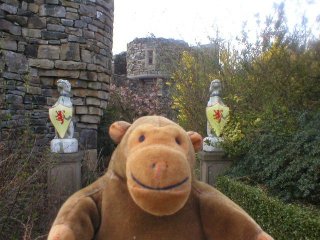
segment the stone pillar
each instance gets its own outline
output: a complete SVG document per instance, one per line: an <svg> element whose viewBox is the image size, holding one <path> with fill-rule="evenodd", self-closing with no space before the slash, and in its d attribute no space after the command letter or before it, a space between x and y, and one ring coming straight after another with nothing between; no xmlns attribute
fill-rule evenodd
<svg viewBox="0 0 320 240"><path fill-rule="evenodd" d="M49 207L51 214L55 215L57 211L68 197L81 188L81 163L84 157L83 151L75 153L67 153L63 154L59 153L52 153L51 156L54 162L54 166L48 170L48 195Z"/></svg>
<svg viewBox="0 0 320 240"><path fill-rule="evenodd" d="M207 183L211 185L214 185L217 177L218 176L222 174L229 168L232 163L232 161L226 157L225 153L222 149L221 151L217 151L209 152L202 151L198 153L198 156L200 160L200 180Z"/></svg>

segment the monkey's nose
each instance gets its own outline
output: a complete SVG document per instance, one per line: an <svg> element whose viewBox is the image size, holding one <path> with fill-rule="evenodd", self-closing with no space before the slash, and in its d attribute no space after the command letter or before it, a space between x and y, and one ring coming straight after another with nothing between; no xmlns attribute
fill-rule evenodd
<svg viewBox="0 0 320 240"><path fill-rule="evenodd" d="M160 178L166 170L167 168L168 167L166 162L164 161L156 161L158 162L154 162L151 166L152 170L153 170L154 176L156 179Z"/></svg>

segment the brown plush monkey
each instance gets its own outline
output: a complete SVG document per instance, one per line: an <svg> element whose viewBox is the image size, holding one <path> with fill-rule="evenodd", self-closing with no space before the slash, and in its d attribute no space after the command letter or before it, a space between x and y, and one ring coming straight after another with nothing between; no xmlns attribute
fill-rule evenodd
<svg viewBox="0 0 320 240"><path fill-rule="evenodd" d="M141 240L270 240L274 239L264 232L246 212L221 193L212 187L195 179L192 172L195 160L195 152L201 148L202 138L198 133L185 131L175 123L165 118L157 116L139 118L132 125L122 121L113 123L108 132L114 141L119 144L113 154L108 171L94 183L71 196L61 208L52 226L48 239L53 240L71 239L83 240L87 239L126 240L132 239Z"/></svg>

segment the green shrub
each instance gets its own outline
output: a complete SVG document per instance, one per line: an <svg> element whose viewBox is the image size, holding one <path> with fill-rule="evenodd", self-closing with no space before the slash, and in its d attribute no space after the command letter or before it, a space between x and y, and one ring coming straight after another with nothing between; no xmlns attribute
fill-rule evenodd
<svg viewBox="0 0 320 240"><path fill-rule="evenodd" d="M250 143L250 147L248 151L244 156L242 160L237 161L228 174L235 177L246 177L252 181L266 185L273 194L275 194L285 201L299 201L311 203L316 205L320 205L320 124L319 120L320 116L320 112L316 113L304 113L297 116L297 130L291 133L282 131L264 131L258 132ZM284 124L278 121L277 124L286 128Z"/></svg>
<svg viewBox="0 0 320 240"><path fill-rule="evenodd" d="M312 210L308 208L291 204L286 204L275 198L270 197L259 188L246 185L245 184L226 177L220 177L217 181L217 188L239 205L253 217L260 226L277 240L286 240L290 239L295 240L316 240L320 239L320 212L317 208Z"/></svg>

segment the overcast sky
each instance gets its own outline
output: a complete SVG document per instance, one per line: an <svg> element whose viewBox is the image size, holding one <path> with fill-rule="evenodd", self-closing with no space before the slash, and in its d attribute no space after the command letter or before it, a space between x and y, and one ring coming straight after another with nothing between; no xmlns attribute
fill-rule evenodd
<svg viewBox="0 0 320 240"><path fill-rule="evenodd" d="M126 50L127 43L138 37L146 37L153 34L157 37L171 38L183 40L192 45L199 43L209 43L209 36L214 37L217 27L223 38L230 39L239 34L243 22L248 21L248 27L254 32L255 21L255 16L258 12L261 19L264 20L265 16L274 12L274 2L279 3L279 0L195 0L133 0L114 0L115 7L114 16L114 24L113 53L116 54ZM307 16L309 25L318 36L320 29L320 22L315 21L320 18L320 0L286 0L285 3L288 21L291 26L300 22L303 14Z"/></svg>

